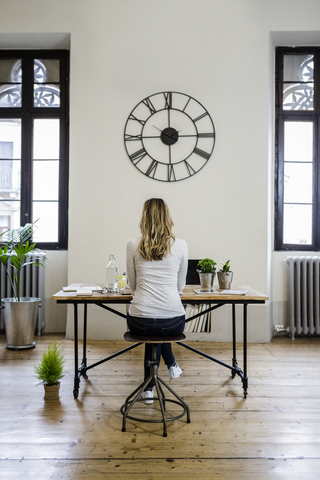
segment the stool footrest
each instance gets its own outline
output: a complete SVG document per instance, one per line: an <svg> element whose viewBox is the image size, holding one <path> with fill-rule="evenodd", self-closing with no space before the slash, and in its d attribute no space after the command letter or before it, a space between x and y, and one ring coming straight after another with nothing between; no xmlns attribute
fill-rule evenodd
<svg viewBox="0 0 320 480"><path fill-rule="evenodd" d="M191 423L190 416L190 410L187 404L164 380L159 376L154 377L151 374L143 383L128 396L124 404L121 406L120 411L123 416L122 431L126 432L126 418L136 421L148 423L163 423L163 436L167 437L167 422L176 420L187 414L187 423ZM159 419L146 419L130 415L131 408L138 402L143 402L146 400L140 396L151 380L155 383L155 387L157 391L157 397L148 398L148 400L152 400L159 401L162 417ZM166 413L166 402L174 403L182 407L182 413L172 417L168 417ZM176 399L166 398L161 385L165 387L173 394Z"/></svg>

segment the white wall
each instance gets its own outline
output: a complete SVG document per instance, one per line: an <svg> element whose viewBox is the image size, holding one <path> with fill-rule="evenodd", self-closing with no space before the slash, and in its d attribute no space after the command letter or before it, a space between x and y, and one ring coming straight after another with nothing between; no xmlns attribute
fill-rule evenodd
<svg viewBox="0 0 320 480"><path fill-rule="evenodd" d="M70 145L70 166L69 211L70 227L67 282L104 282L109 252L115 252L120 270L125 270L125 245L128 239L139 234L138 226L143 201L153 196L163 197L170 207L175 223L175 234L188 242L190 258L212 257L217 261L231 259L235 284L248 284L271 297L269 305L249 308L249 323L250 341L269 341L272 335L273 301L284 302L284 289L277 288L283 265L272 252L273 192L273 141L272 77L273 49L270 39L271 32L305 32L315 34L319 29L320 2L313 0L267 0L163 0L159 2L148 0L55 0L54 6L47 0L1 0L0 34L69 32L71 39ZM175 184L157 182L142 175L129 161L124 147L123 133L126 120L133 107L147 95L166 90L180 91L194 97L206 107L214 121L217 135L215 149L207 165L194 177ZM89 333L92 338L121 338L126 323L91 307ZM226 312L215 312L214 332L205 338L211 340L230 340L230 328ZM67 336L72 335L72 309L68 313ZM53 265L47 273L54 276L63 260ZM65 252L54 252L64 260ZM50 316L55 308L50 304Z"/></svg>
<svg viewBox="0 0 320 480"><path fill-rule="evenodd" d="M45 321L46 325L45 332L62 333L66 331L66 326L67 306L58 304L52 299L52 295L60 290L62 286L68 285L67 284L68 251L61 252L57 251L46 251L47 259L45 263Z"/></svg>

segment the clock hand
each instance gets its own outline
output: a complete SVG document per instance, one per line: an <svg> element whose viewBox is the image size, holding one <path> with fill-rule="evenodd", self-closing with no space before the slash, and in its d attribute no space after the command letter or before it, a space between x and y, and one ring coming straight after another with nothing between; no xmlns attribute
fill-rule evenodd
<svg viewBox="0 0 320 480"><path fill-rule="evenodd" d="M159 128L154 125L153 126L153 127L160 131L162 133L166 136L170 138L172 137L165 132Z"/></svg>
<svg viewBox="0 0 320 480"><path fill-rule="evenodd" d="M174 132L170 135L164 131L166 129L162 130L154 125L152 126L155 128L165 135L170 138L177 133L178 133L182 130L179 131L175 130L175 132ZM166 128L168 128L167 126Z"/></svg>

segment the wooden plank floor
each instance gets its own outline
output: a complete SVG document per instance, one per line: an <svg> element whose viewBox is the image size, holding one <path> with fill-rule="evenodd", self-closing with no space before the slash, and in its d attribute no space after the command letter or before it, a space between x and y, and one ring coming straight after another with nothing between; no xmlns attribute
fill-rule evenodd
<svg viewBox="0 0 320 480"><path fill-rule="evenodd" d="M66 354L68 375L62 380L60 401L43 403L43 386L36 386L33 370L45 347L54 336L36 337L37 346L34 350L10 351L5 349L5 337L0 335L0 479L32 478L40 480L53 479L128 480L193 479L263 480L267 479L320 480L320 338L298 339L278 338L267 344L248 344L249 387L247 400L243 399L240 378L231 379L229 370L179 346L173 346L176 358L183 370L183 375L171 384L191 407L191 423L187 424L184 417L168 424L168 437L162 437L162 425L127 421L127 432L121 432L121 416L119 409L125 398L142 379L143 347L139 347L88 372L89 380L81 380L79 399L73 399L73 343L57 335L57 339ZM88 357L91 363L129 345L124 342L90 341L88 345ZM194 346L228 363L232 356L232 346L228 343L194 342ZM141 404L146 416L156 407ZM160 375L167 379L166 369L161 364ZM241 367L241 356L239 348L238 360Z"/></svg>

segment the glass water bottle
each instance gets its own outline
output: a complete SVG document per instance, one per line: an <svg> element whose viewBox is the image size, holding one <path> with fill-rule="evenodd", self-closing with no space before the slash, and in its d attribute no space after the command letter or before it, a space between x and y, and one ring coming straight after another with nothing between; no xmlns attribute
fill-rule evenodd
<svg viewBox="0 0 320 480"><path fill-rule="evenodd" d="M117 290L117 282L118 268L116 262L116 258L115 254L110 254L109 260L110 260L108 265L107 266L107 277L106 286L108 290L112 292L116 292Z"/></svg>

